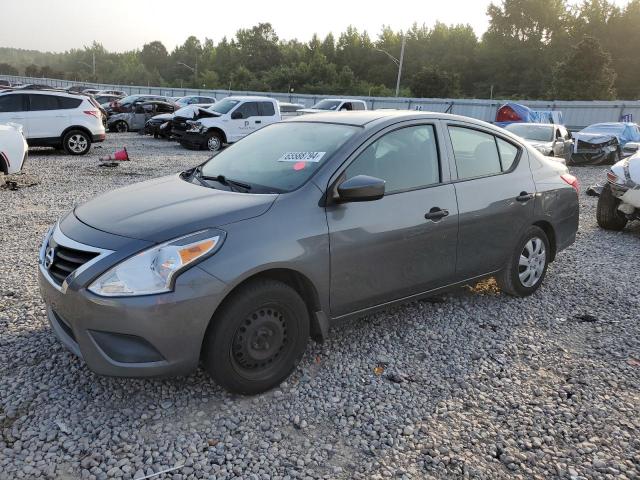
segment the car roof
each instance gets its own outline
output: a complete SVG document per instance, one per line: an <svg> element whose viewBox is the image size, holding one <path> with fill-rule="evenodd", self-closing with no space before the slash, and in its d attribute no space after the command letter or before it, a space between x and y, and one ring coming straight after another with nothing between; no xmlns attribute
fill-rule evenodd
<svg viewBox="0 0 640 480"><path fill-rule="evenodd" d="M65 90L47 89L30 90L28 89L8 89L4 90L0 90L0 95L10 94L13 93L20 94L51 95L75 98L85 99L89 98L86 94L71 92Z"/></svg>
<svg viewBox="0 0 640 480"><path fill-rule="evenodd" d="M560 127L563 125L557 124L547 123L527 122L515 122L503 127L507 128L514 125L531 125L535 126L554 127Z"/></svg>
<svg viewBox="0 0 640 480"><path fill-rule="evenodd" d="M233 95L235 96L231 96L224 98L227 99L237 100L244 101L265 101L276 102L276 100L272 98L263 96L237 96Z"/></svg>
<svg viewBox="0 0 640 480"><path fill-rule="evenodd" d="M364 127L375 124L386 123L395 123L408 120L433 119L441 119L453 121L469 122L480 125L496 128L496 127L488 123L468 117L437 112L431 112L404 110L364 110L360 111L330 112L299 116L290 118L283 121L290 122L302 122L329 123L350 125Z"/></svg>
<svg viewBox="0 0 640 480"><path fill-rule="evenodd" d="M326 98L319 101L336 101L340 102L347 101L353 102L354 101L365 103L364 100L359 99L347 98Z"/></svg>

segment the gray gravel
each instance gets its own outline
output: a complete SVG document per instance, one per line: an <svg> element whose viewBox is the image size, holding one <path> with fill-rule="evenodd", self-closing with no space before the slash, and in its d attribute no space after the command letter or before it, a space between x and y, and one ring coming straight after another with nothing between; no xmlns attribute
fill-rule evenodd
<svg viewBox="0 0 640 480"><path fill-rule="evenodd" d="M23 175L16 178L23 185L39 179L41 184L12 191L0 190L0 479L31 478L141 478L174 467L180 468L153 478L360 478L640 478L640 334L638 293L640 225L632 225L621 233L604 232L595 223L595 199L581 195L581 224L577 243L558 257L539 293L520 301L498 293L490 282L476 289L461 290L434 301L418 302L334 327L326 345L312 344L300 367L280 389L252 398L232 396L217 386L201 371L180 379L121 379L96 376L56 341L48 328L35 279L37 249L47 227L74 205L108 189L195 166L207 157L207 152L189 152L172 143L131 134L110 135L107 142L82 159L44 150L33 152ZM97 168L97 158L126 144L133 160L114 169ZM603 167L574 168L584 188L603 178Z"/></svg>

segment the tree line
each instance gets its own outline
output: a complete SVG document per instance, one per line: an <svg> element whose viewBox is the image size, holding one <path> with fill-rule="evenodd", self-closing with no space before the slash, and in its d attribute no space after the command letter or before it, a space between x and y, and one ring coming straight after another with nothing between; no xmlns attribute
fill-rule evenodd
<svg viewBox="0 0 640 480"><path fill-rule="evenodd" d="M192 35L170 52L160 41L152 41L139 49L118 53L108 51L99 43L60 53L42 52L0 47L0 73L122 85L141 85L282 92L391 96L395 94L397 67L386 53L399 59L403 36L406 43L400 95L416 97L591 100L640 99L640 0L632 0L622 8L607 0L585 0L579 5L570 4L567 0L503 0L488 7L489 27L480 39L469 25L446 25L438 22L432 27L415 24L406 31L396 31L384 26L375 38L351 26L337 37L331 34L321 39L316 34L307 42L280 39L270 23L261 23L251 28L238 30L233 38L224 38L216 44L209 37L202 41Z"/></svg>

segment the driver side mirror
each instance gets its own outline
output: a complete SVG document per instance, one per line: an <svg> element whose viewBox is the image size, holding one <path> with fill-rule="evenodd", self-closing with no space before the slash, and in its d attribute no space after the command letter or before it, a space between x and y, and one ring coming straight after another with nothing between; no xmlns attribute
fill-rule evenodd
<svg viewBox="0 0 640 480"><path fill-rule="evenodd" d="M243 116L242 112L235 110L231 115L231 119L242 119L243 117Z"/></svg>
<svg viewBox="0 0 640 480"><path fill-rule="evenodd" d="M385 181L378 178L365 175L358 175L343 182L338 185L337 190L338 196L337 200L341 202L356 202L371 201L381 199L385 193Z"/></svg>

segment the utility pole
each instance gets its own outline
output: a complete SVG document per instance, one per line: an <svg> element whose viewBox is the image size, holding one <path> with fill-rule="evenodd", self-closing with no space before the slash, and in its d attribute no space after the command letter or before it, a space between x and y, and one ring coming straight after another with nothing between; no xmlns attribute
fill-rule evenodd
<svg viewBox="0 0 640 480"><path fill-rule="evenodd" d="M406 43L406 38L403 34L402 42L401 46L400 59L398 59L384 50L374 47L374 50L381 52L388 56L398 67L398 71L396 87L395 96L398 97L399 93L401 78L404 59L404 55Z"/></svg>
<svg viewBox="0 0 640 480"><path fill-rule="evenodd" d="M396 97L400 96L399 95L399 92L402 72L404 57L405 48L406 42L406 36L403 35L401 50L399 64L398 74L396 88Z"/></svg>

